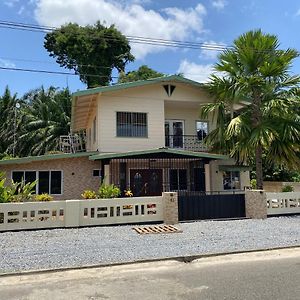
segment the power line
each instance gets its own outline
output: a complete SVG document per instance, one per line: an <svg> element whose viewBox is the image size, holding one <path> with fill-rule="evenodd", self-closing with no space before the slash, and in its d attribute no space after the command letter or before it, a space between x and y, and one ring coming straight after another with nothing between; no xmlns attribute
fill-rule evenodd
<svg viewBox="0 0 300 300"><path fill-rule="evenodd" d="M42 73L51 74L64 75L79 76L77 75L83 76L87 76L101 78L108 78L109 76L98 75L92 74L79 74L67 72L55 71L44 70L32 69L21 68L9 67L0 67L0 70L19 71L25 72ZM116 79L119 77L113 76L109 77L111 78Z"/></svg>
<svg viewBox="0 0 300 300"><path fill-rule="evenodd" d="M153 45L157 46L170 47L182 48L197 49L202 49L216 51L222 51L230 47L228 47L221 45L213 44L202 42L203 43L198 42L184 41L163 39L159 38L151 38L140 36L134 36L125 36L131 43ZM49 27L31 24L11 22L7 21L0 21L0 28L4 28L29 31L48 33L59 28ZM103 34L102 38L103 36L107 40L118 40L120 37L115 37L108 34Z"/></svg>

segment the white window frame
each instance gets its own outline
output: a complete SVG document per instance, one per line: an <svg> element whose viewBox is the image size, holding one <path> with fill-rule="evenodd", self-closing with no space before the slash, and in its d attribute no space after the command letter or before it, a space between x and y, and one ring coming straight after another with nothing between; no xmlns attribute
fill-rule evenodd
<svg viewBox="0 0 300 300"><path fill-rule="evenodd" d="M60 170L53 169L49 170L12 170L11 173L11 179L13 179L13 173L16 172L23 172L24 176L25 174L25 172L36 172L36 177L37 183L35 187L35 192L38 196L39 192L39 184L38 186L39 178L39 172L49 172L49 195L56 195L58 196L63 195L63 191L64 185L63 186L64 178L64 174L63 170ZM61 193L59 194L52 194L51 191L51 174L52 170L54 172L61 172Z"/></svg>

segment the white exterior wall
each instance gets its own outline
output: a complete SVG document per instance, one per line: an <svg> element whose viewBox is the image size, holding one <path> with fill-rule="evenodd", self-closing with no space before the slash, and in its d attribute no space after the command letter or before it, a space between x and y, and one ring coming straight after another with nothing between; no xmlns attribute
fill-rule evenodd
<svg viewBox="0 0 300 300"><path fill-rule="evenodd" d="M219 171L219 165L234 165L235 161L233 159L229 159L227 160L214 160L210 162L210 173L211 191L224 191L223 184L223 171ZM249 187L250 185L250 180L249 171L245 171L241 170L240 173L240 180L241 190L244 190L245 187Z"/></svg>
<svg viewBox="0 0 300 300"><path fill-rule="evenodd" d="M177 119L185 121L185 130L183 134L196 135L196 120L201 120L199 116L200 105L212 101L198 88L193 87L180 83L170 83L176 86L172 96L168 97L162 85L158 84L127 89L121 91L109 92L101 94L97 97L96 111L90 115L88 123L88 128L92 128L93 120L97 112L97 142L88 146L88 150L94 151L97 150L101 152L119 152L141 150L159 148L165 146L165 131L164 124L166 119ZM144 138L138 137L116 137L116 111L127 112L140 112L147 113L148 125L148 137Z"/></svg>

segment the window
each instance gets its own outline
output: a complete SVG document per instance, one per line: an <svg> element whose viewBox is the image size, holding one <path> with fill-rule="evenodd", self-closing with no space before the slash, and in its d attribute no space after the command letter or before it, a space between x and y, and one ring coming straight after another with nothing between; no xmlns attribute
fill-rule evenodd
<svg viewBox="0 0 300 300"><path fill-rule="evenodd" d="M208 133L208 122L202 121L196 121L196 126L197 136L198 140L202 141L207 135Z"/></svg>
<svg viewBox="0 0 300 300"><path fill-rule="evenodd" d="M25 181L25 184L32 182L34 182L36 179L36 171L13 171L12 174L12 180L15 182L20 182ZM34 192L36 192L35 190Z"/></svg>
<svg viewBox="0 0 300 300"><path fill-rule="evenodd" d="M171 169L170 172L170 190L172 191L183 190L187 190L187 170L185 169Z"/></svg>
<svg viewBox="0 0 300 300"><path fill-rule="evenodd" d="M100 177L101 174L99 169L94 169L93 172L93 176L96 177Z"/></svg>
<svg viewBox="0 0 300 300"><path fill-rule="evenodd" d="M145 113L127 112L117 112L117 136L120 137L147 137L147 114Z"/></svg>
<svg viewBox="0 0 300 300"><path fill-rule="evenodd" d="M38 183L37 183L35 192L39 194L45 193L52 194L62 194L62 171L13 171L12 174L12 178L14 182L20 182L25 179L25 183L33 182L37 179L38 179Z"/></svg>
<svg viewBox="0 0 300 300"><path fill-rule="evenodd" d="M240 172L238 171L225 171L227 172L223 172L223 186L224 190L240 189L241 188L240 181Z"/></svg>

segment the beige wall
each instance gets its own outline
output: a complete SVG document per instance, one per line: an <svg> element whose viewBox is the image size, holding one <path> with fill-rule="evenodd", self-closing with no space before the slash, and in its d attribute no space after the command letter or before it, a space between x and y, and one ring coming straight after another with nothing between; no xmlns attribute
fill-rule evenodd
<svg viewBox="0 0 300 300"><path fill-rule="evenodd" d="M282 192L282 188L287 185L289 185L293 187L294 188L294 192L300 192L300 182L278 182L264 181L263 183L264 187L264 191L267 192Z"/></svg>
<svg viewBox="0 0 300 300"><path fill-rule="evenodd" d="M4 171L9 182L13 171L18 170L23 170L42 171L53 170L62 171L63 183L62 187L63 191L63 195L53 195L55 200L81 199L81 193L86 189L90 189L95 190L99 188L100 182L99 177L93 177L93 169L100 169L100 162L95 161L91 161L86 157L79 158L57 159L45 161L39 161L28 163L11 165L3 166L5 165L0 166L0 171Z"/></svg>
<svg viewBox="0 0 300 300"><path fill-rule="evenodd" d="M168 97L162 85L168 83L162 83L146 86L133 88L112 92L103 93L98 95L95 108L89 117L87 129L92 127L93 120L97 111L97 144L88 144L88 150L98 150L101 152L118 152L140 150L163 147L165 146L164 129L164 123L165 119L177 119L185 121L185 134L196 134L196 120L200 120L199 114L200 104L211 102L205 93L198 88L190 86L186 84L176 83L176 88L171 97ZM148 138L138 138L116 137L116 111L135 112L143 112L147 113L148 119Z"/></svg>
<svg viewBox="0 0 300 300"><path fill-rule="evenodd" d="M215 160L210 162L210 172L211 188L210 186L211 191L223 191L223 171L219 171L219 165L234 165L235 163L233 159L230 159L226 160ZM250 182L249 171L240 171L241 190L244 190L245 187L249 187L250 186Z"/></svg>

